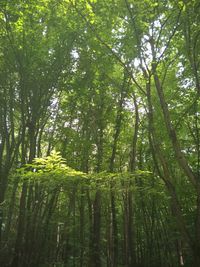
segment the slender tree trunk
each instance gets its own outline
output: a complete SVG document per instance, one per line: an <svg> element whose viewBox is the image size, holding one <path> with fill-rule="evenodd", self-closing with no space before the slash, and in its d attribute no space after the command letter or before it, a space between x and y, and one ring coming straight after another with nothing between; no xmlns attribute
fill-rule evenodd
<svg viewBox="0 0 200 267"><path fill-rule="evenodd" d="M24 240L25 222L26 207L27 189L28 187L27 182L24 182L22 188L20 201L19 214L18 225L17 230L17 234L14 251L14 256L12 262L11 267L20 267L22 266L23 250Z"/></svg>
<svg viewBox="0 0 200 267"><path fill-rule="evenodd" d="M99 190L97 190L95 195L95 199L93 205L93 218L92 237L90 247L91 252L90 261L90 267L101 267L101 250L100 239L101 219L101 194Z"/></svg>
<svg viewBox="0 0 200 267"><path fill-rule="evenodd" d="M84 244L85 238L84 239L84 234L85 226L84 228L85 220L85 211L84 207L85 203L85 192L83 186L81 188L80 206L80 262L79 266L82 267L84 267L84 250L85 252Z"/></svg>
<svg viewBox="0 0 200 267"><path fill-rule="evenodd" d="M138 136L139 124L139 114L138 105L137 103L135 93L134 95L134 99L135 115L135 121L134 132L132 141L132 145L131 149L130 158L129 168L131 172L135 171L136 165L136 159L137 143Z"/></svg>
<svg viewBox="0 0 200 267"><path fill-rule="evenodd" d="M154 80L159 98L160 100L160 104L163 112L165 124L169 135L169 137L172 143L175 154L177 161L179 164L180 168L184 171L185 175L189 178L192 184L196 187L197 181L195 174L194 174L189 165L181 149L177 136L176 132L171 122L170 114L168 108L168 106L165 100L165 98L161 84L154 65L153 64L153 68Z"/></svg>
<svg viewBox="0 0 200 267"><path fill-rule="evenodd" d="M115 196L113 190L114 190L112 186L110 196L110 206L111 204L110 211L110 226L109 245L109 266L112 267L116 267L118 262L118 230L116 214L116 209Z"/></svg>
<svg viewBox="0 0 200 267"><path fill-rule="evenodd" d="M116 210L115 195L114 190L113 183L111 180L110 191L110 203L111 207L110 212L110 221L111 219L110 226L110 236L109 240L110 246L109 244L110 250L109 254L110 262L110 267L114 267L117 266L118 262L118 231ZM118 104L118 108L115 123L114 133L113 138L112 151L110 159L109 167L109 171L112 172L114 171L114 167L116 154L117 150L117 145L121 130L121 126L123 117L123 107L129 84L125 84L127 83L127 78L125 73L124 75L123 82L121 87L120 90L120 98Z"/></svg>
<svg viewBox="0 0 200 267"><path fill-rule="evenodd" d="M8 240L11 226L14 209L14 206L16 198L16 194L19 182L20 177L17 177L14 182L12 191L11 200L10 200L8 213L6 225L5 234L5 238L6 242Z"/></svg>
<svg viewBox="0 0 200 267"><path fill-rule="evenodd" d="M200 188L200 182L197 178L197 177L190 167L181 149L177 136L176 132L171 122L170 115L163 91L161 84L154 65L153 66L154 79L158 95L160 100L160 104L162 109L166 127L172 144L177 161L178 162L180 167L191 182L194 186L196 190L197 194L197 205L196 214L197 212L196 219L196 236L195 238L193 247L195 264L199 264L200 260L197 252L200 248Z"/></svg>
<svg viewBox="0 0 200 267"><path fill-rule="evenodd" d="M160 177L162 178L166 186L171 197L172 204L174 207L176 219L180 231L190 247L192 248L193 247L193 243L190 235L187 229L184 219L182 215L181 207L177 196L175 188L172 182L173 180L169 171L167 162L164 157L159 145L157 139L155 135L154 124L153 111L151 97L151 93L150 80L146 85L149 114L148 112L149 128L151 149L152 155ZM162 174L159 166L159 162L162 168L163 174ZM159 161L156 160L158 159Z"/></svg>
<svg viewBox="0 0 200 267"><path fill-rule="evenodd" d="M1 251L2 241L2 234L3 218L3 208L5 197L5 195L7 187L8 178L8 174L6 173L2 170L0 172L0 249Z"/></svg>

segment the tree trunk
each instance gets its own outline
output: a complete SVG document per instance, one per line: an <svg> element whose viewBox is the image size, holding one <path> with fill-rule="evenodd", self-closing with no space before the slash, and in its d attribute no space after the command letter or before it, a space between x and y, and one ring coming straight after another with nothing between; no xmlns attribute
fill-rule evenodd
<svg viewBox="0 0 200 267"><path fill-rule="evenodd" d="M14 256L12 262L11 267L22 267L23 250L24 240L25 222L26 206L27 188L28 187L27 182L24 182L22 188L21 196L20 200L19 215L17 231L17 235L15 245L14 252Z"/></svg>
<svg viewBox="0 0 200 267"><path fill-rule="evenodd" d="M99 190L97 190L95 195L95 199L93 205L93 224L90 248L90 254L91 252L90 261L90 267L101 267L101 252L100 239L101 219L101 194Z"/></svg>

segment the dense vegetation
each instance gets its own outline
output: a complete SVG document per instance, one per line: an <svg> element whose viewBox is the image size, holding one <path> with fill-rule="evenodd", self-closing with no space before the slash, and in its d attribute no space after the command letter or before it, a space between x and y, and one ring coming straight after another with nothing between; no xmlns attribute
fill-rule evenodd
<svg viewBox="0 0 200 267"><path fill-rule="evenodd" d="M175 267L179 266L200 267L200 4L197 0L27 0L0 0L0 226L0 266L19 267L79 267Z"/></svg>

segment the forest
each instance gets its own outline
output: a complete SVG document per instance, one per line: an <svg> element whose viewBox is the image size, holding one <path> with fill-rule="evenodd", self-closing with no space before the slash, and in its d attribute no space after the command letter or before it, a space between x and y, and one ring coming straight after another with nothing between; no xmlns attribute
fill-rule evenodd
<svg viewBox="0 0 200 267"><path fill-rule="evenodd" d="M198 0L0 0L0 267L200 267L200 4Z"/></svg>

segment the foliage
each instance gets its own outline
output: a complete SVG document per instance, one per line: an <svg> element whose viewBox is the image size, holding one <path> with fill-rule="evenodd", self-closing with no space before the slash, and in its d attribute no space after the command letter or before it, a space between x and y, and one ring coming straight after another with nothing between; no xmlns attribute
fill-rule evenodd
<svg viewBox="0 0 200 267"><path fill-rule="evenodd" d="M199 79L200 51L199 1L149 0L107 0L74 1L70 0L47 0L25 1L11 0L0 3L0 109L0 265L13 267L56 266L54 265L99 267L128 266L163 267L183 265L188 266L200 266L200 186L199 182L200 170L200 83Z"/></svg>

